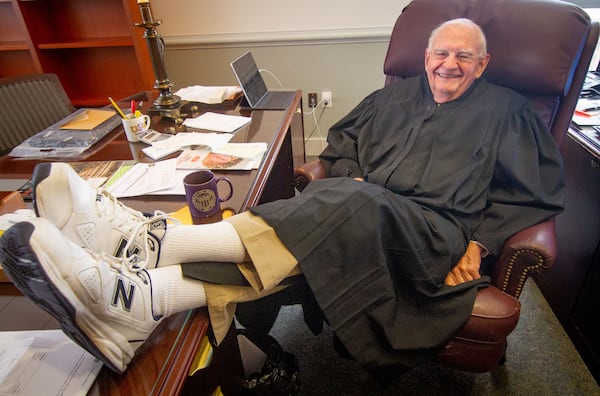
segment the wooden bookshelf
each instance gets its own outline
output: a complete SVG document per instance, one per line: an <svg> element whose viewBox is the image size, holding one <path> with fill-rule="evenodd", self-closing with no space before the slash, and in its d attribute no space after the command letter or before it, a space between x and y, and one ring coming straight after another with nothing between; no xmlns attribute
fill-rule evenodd
<svg viewBox="0 0 600 396"><path fill-rule="evenodd" d="M75 106L102 106L107 104L107 97L125 97L134 92L151 90L155 79L147 47L143 37L143 30L135 27L133 23L142 21L136 0L0 0L0 77L43 72L57 74Z"/></svg>

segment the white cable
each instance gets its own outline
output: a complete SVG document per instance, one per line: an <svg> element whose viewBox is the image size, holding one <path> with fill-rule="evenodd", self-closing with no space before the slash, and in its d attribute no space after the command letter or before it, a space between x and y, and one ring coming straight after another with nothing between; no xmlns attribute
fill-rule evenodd
<svg viewBox="0 0 600 396"><path fill-rule="evenodd" d="M305 139L305 143L313 136L316 131L319 138L321 141L322 151L325 147L325 140L321 132L319 125L319 121L323 114L325 110L325 106L323 106L318 121L316 114L317 109L324 103L324 100L320 100L312 110L308 112L304 112L305 115L312 115L315 126L309 136ZM280 87L283 88L283 84L281 82L274 73L267 69L259 69L259 73L265 73L270 74L272 78L276 80Z"/></svg>
<svg viewBox="0 0 600 396"><path fill-rule="evenodd" d="M325 106L323 106L318 120L316 116L316 111L320 105L324 103L324 100L320 100L310 112L304 112L305 115L313 115L313 120L315 124L315 127L309 136L305 139L305 143L312 137L315 131L317 132L317 136L320 138L321 142L322 149L326 148L325 147L325 140L322 135L319 125L319 121L323 114L325 110ZM265 73L270 74L272 78L276 80L280 87L283 88L283 85L276 75L269 70L260 68L258 73Z"/></svg>
<svg viewBox="0 0 600 396"><path fill-rule="evenodd" d="M305 112L303 113L306 115L311 115L311 114L316 112L316 111L323 102L324 104L324 100L321 100L315 105L311 111ZM323 107L323 112L325 109L325 107Z"/></svg>
<svg viewBox="0 0 600 396"><path fill-rule="evenodd" d="M259 73L265 72L272 76L277 82L278 83L280 88L283 88L283 84L281 82L277 77L275 74L270 71L266 69L259 69Z"/></svg>
<svg viewBox="0 0 600 396"><path fill-rule="evenodd" d="M305 143L309 141L316 131L321 141L322 150L326 149L325 148L325 140L322 134L319 126L319 122L325 111L325 106L321 107L321 112L317 120L316 112L319 108L324 102L324 100L320 100L312 110L307 112L303 112L303 114L308 115L312 115L315 126L309 136L305 138Z"/></svg>

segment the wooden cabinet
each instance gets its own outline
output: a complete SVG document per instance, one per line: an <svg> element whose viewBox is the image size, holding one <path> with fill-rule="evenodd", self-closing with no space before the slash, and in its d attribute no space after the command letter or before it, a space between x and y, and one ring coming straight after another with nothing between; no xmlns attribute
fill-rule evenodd
<svg viewBox="0 0 600 396"><path fill-rule="evenodd" d="M122 98L134 92L152 89L155 80L147 46L143 37L143 30L133 25L141 20L136 0L0 0L0 77L32 73L47 72L57 74L75 106L98 106L107 104L107 97Z"/></svg>
<svg viewBox="0 0 600 396"><path fill-rule="evenodd" d="M561 149L565 165L566 193L565 211L556 218L556 226L558 245L558 255L555 265L547 272L535 277L536 283L596 379L600 384L600 318L598 310L600 303L600 150L587 142L576 131L571 131L564 140Z"/></svg>

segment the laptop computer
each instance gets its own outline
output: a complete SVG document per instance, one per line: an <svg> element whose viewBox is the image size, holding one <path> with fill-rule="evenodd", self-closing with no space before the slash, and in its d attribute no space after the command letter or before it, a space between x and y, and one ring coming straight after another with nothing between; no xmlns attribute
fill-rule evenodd
<svg viewBox="0 0 600 396"><path fill-rule="evenodd" d="M250 108L262 110L283 110L288 107L295 95L295 91L269 91L255 62L251 52L247 52L232 62L231 65L233 72L244 94Z"/></svg>

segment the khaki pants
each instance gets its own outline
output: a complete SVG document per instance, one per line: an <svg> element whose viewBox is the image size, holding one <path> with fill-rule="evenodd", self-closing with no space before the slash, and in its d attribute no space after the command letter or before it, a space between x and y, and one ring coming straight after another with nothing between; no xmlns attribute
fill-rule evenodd
<svg viewBox="0 0 600 396"><path fill-rule="evenodd" d="M252 287L219 285L210 283L204 283L211 323L217 343L221 342L227 333L234 316L236 308L236 303L255 300L282 290L285 286L277 286L284 278L301 273L297 261L286 248L270 226L259 217L249 212L245 212L223 220L230 222L238 233L250 258L251 262L241 263L237 266Z"/></svg>

